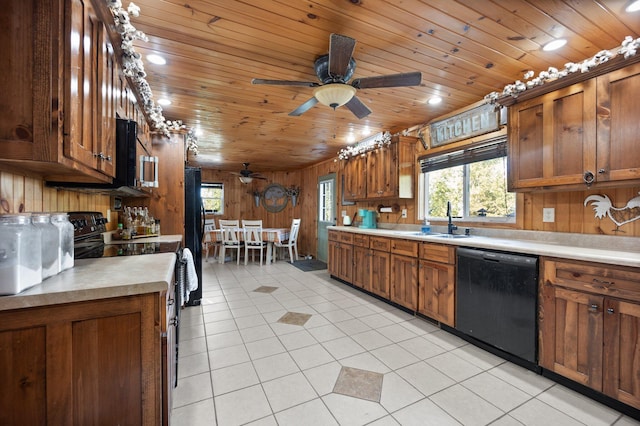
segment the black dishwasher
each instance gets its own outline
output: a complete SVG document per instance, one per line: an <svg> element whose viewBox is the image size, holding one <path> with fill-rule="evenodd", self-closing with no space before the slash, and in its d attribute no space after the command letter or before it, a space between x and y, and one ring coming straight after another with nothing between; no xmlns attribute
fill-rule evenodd
<svg viewBox="0 0 640 426"><path fill-rule="evenodd" d="M455 329L467 336L485 344L485 349L497 348L495 353L531 369L537 369L537 296L538 258L533 256L460 247L457 251L456 324Z"/></svg>

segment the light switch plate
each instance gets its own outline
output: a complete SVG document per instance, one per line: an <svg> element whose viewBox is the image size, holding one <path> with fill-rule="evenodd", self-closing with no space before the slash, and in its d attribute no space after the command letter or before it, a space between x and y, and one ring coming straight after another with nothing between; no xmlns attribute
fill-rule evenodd
<svg viewBox="0 0 640 426"><path fill-rule="evenodd" d="M407 218L407 209L402 209L401 217L403 218Z"/></svg>
<svg viewBox="0 0 640 426"><path fill-rule="evenodd" d="M543 222L555 222L555 208L543 208Z"/></svg>
<svg viewBox="0 0 640 426"><path fill-rule="evenodd" d="M343 217L347 215L347 211L346 210L342 210L341 212L341 216Z"/></svg>

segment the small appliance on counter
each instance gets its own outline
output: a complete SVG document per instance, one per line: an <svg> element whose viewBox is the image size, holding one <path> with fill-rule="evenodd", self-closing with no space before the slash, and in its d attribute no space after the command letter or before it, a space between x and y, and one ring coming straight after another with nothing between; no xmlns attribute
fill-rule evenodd
<svg viewBox="0 0 640 426"><path fill-rule="evenodd" d="M367 229L376 229L376 210L359 209L358 214L361 218L361 223L358 228Z"/></svg>

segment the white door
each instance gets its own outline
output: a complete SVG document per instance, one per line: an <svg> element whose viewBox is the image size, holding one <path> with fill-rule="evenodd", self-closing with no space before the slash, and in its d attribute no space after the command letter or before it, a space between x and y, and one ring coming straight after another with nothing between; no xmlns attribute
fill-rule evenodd
<svg viewBox="0 0 640 426"><path fill-rule="evenodd" d="M337 204L335 187L336 177L336 173L331 174L319 177L318 184L318 207L317 256L320 261L327 262L328 258L328 232L327 227L336 224L336 216Z"/></svg>

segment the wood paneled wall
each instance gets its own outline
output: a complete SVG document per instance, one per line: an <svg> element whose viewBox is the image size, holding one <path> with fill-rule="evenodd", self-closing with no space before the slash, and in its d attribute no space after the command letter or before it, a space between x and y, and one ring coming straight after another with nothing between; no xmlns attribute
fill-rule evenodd
<svg viewBox="0 0 640 426"><path fill-rule="evenodd" d="M100 211L106 216L107 210L111 208L111 198L107 195L97 195L46 187L43 180L37 177L23 176L15 171L0 168L0 214L25 212L84 211ZM110 229L115 229L115 225L111 224Z"/></svg>

